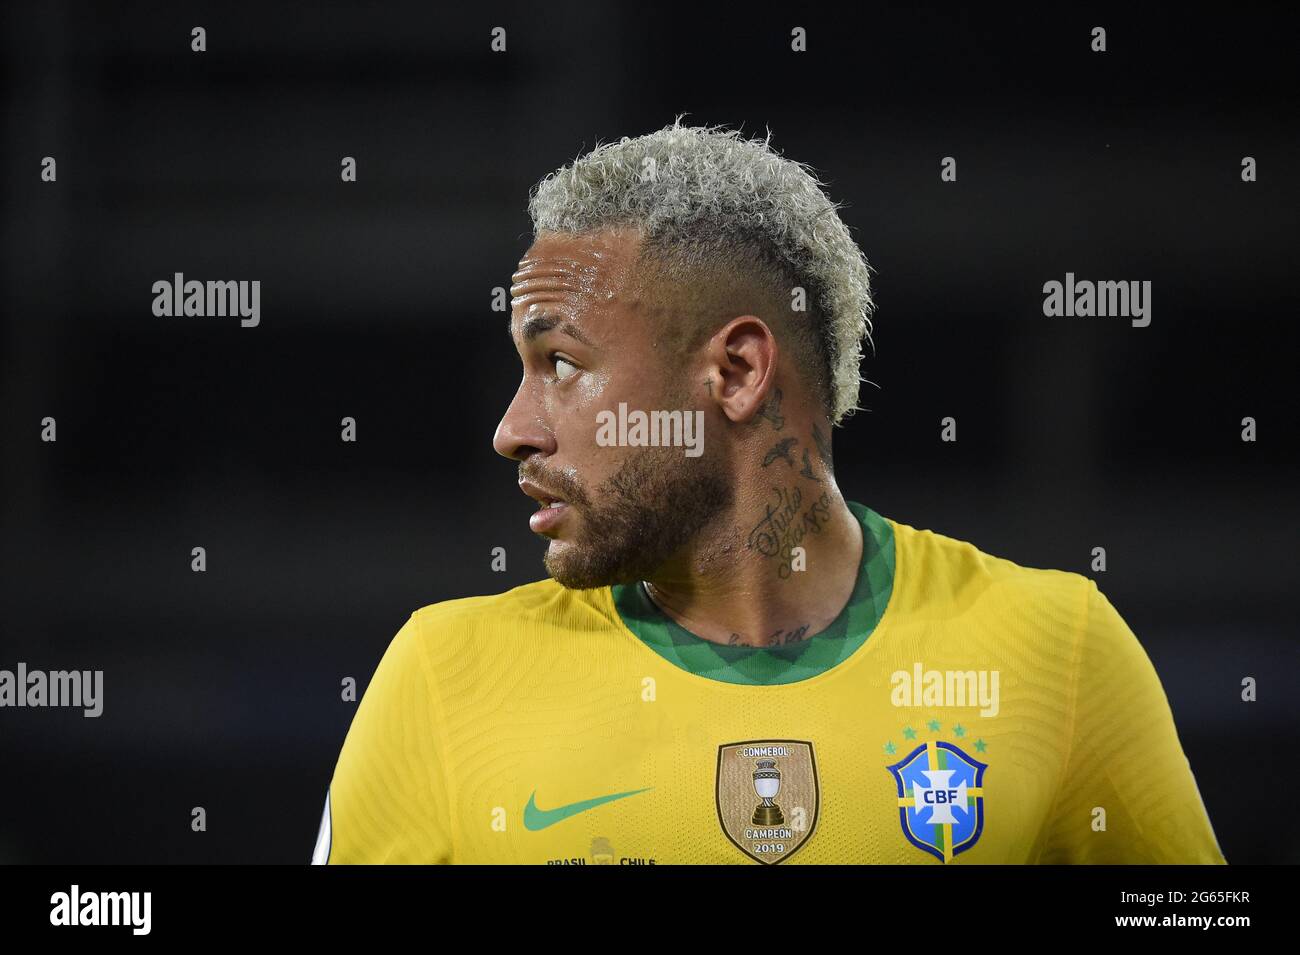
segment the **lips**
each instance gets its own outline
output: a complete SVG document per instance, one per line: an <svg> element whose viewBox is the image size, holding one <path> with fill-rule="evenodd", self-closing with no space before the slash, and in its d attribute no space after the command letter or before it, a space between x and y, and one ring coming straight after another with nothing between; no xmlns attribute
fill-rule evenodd
<svg viewBox="0 0 1300 955"><path fill-rule="evenodd" d="M531 531L540 534L546 534L554 530L567 514L569 507L568 503L558 502L557 503L541 508L530 516L529 522Z"/></svg>
<svg viewBox="0 0 1300 955"><path fill-rule="evenodd" d="M519 485L522 492L528 496L538 501L542 508L547 508L555 504L563 504L567 503L560 495L524 479L520 479Z"/></svg>
<svg viewBox="0 0 1300 955"><path fill-rule="evenodd" d="M518 482L522 492L540 503L539 509L529 517L530 529L536 533L545 534L553 530L567 513L570 505L557 494L530 481L522 479Z"/></svg>

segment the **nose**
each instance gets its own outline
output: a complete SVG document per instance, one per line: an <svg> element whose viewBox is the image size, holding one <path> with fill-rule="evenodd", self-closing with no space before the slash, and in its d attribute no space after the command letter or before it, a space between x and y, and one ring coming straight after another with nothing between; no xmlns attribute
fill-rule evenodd
<svg viewBox="0 0 1300 955"><path fill-rule="evenodd" d="M543 413L541 403L533 393L529 380L525 377L496 429L493 439L494 450L499 454L512 460L523 461L539 451L548 456L555 452L555 442L553 433Z"/></svg>

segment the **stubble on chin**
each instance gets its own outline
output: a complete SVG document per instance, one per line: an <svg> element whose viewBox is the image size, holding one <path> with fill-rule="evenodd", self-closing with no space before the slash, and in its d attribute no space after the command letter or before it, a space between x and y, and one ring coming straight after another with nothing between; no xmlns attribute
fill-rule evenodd
<svg viewBox="0 0 1300 955"><path fill-rule="evenodd" d="M674 458L643 450L629 457L615 474L601 485L577 510L580 525L573 540L557 552L550 543L543 561L550 576L567 589L588 589L649 579L733 502L733 489L719 474L711 473L700 459Z"/></svg>

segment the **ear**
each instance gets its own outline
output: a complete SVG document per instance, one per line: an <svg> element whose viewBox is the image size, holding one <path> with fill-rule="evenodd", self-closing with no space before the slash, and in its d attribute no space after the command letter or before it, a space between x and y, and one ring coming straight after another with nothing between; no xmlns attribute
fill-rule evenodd
<svg viewBox="0 0 1300 955"><path fill-rule="evenodd" d="M711 338L705 350L706 375L713 384L711 388L712 399L729 419L738 423L747 422L755 416L774 390L779 349L775 338L768 326L759 318L748 314L732 320Z"/></svg>

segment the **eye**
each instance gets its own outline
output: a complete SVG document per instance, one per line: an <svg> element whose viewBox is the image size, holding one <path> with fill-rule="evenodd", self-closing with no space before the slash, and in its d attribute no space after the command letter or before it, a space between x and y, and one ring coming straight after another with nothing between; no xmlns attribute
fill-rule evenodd
<svg viewBox="0 0 1300 955"><path fill-rule="evenodd" d="M556 372L557 379L564 380L572 374L578 371L578 367L566 359L557 355L551 355Z"/></svg>

